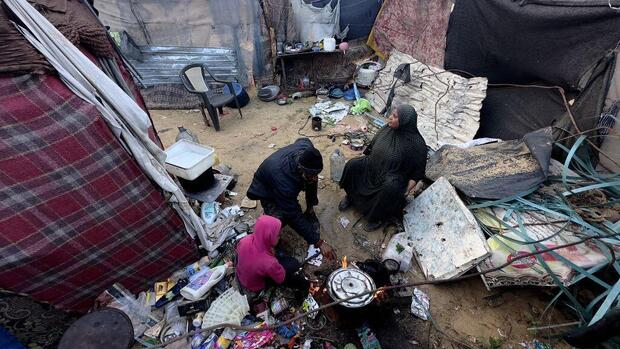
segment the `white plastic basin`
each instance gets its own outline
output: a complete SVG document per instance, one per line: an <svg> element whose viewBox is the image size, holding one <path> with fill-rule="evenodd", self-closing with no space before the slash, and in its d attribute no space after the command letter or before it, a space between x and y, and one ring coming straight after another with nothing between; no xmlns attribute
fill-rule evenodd
<svg viewBox="0 0 620 349"><path fill-rule="evenodd" d="M167 155L166 162L166 168L170 173L187 180L194 180L208 169L213 166L215 150L213 148L182 139L177 142L164 151Z"/></svg>

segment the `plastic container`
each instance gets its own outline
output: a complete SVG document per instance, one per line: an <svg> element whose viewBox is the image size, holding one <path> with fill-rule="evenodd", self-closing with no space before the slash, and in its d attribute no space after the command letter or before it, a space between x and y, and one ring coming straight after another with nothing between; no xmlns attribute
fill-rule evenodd
<svg viewBox="0 0 620 349"><path fill-rule="evenodd" d="M336 42L335 38L324 38L323 41L324 50L327 52L331 52L335 51L336 47Z"/></svg>
<svg viewBox="0 0 620 349"><path fill-rule="evenodd" d="M390 271L399 271L404 272L408 271L411 265L411 261L413 256L413 241L408 238L405 232L394 235L390 240L382 256L383 265Z"/></svg>
<svg viewBox="0 0 620 349"><path fill-rule="evenodd" d="M211 147L199 144L183 139L181 139L165 150L167 156L166 161L166 169L172 174L187 180L194 180L208 169L213 166L215 158L215 150Z"/></svg>
<svg viewBox="0 0 620 349"><path fill-rule="evenodd" d="M370 87L376 78L379 72L383 67L380 63L372 61L365 61L359 65L358 71L357 71L355 83L361 85L361 86Z"/></svg>
<svg viewBox="0 0 620 349"><path fill-rule="evenodd" d="M236 82L232 82L233 88L237 97L237 101L239 102L239 107L241 108L245 106L250 102L250 98L247 92L242 85ZM237 106L234 99L225 106L232 108L237 108ZM231 94L229 86L225 85L223 88L223 94Z"/></svg>
<svg viewBox="0 0 620 349"><path fill-rule="evenodd" d="M340 150L341 149L335 149L332 153L330 157L330 176L333 181L338 182L341 180L342 174L346 163L346 159Z"/></svg>
<svg viewBox="0 0 620 349"><path fill-rule="evenodd" d="M168 303L165 308L165 318L172 331L178 336L183 334L187 332L187 320L179 315L178 308L178 301L173 301L175 302Z"/></svg>
<svg viewBox="0 0 620 349"><path fill-rule="evenodd" d="M220 336L217 340L215 344L214 349L228 349L230 346L232 341L236 336L236 332L233 330L229 328L225 328L221 335Z"/></svg>
<svg viewBox="0 0 620 349"><path fill-rule="evenodd" d="M225 276L227 267L225 264L211 269L207 268L192 276L189 283L179 293L185 298L192 301L196 301L200 299L216 284Z"/></svg>

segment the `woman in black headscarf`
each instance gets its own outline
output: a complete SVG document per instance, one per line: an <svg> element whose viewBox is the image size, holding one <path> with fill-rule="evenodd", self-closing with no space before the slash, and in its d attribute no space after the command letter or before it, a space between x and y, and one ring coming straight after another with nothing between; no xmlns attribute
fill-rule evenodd
<svg viewBox="0 0 620 349"><path fill-rule="evenodd" d="M405 196L414 188L416 181L424 178L427 155L426 143L417 128L417 113L411 105L401 105L392 110L387 125L380 129L364 152L364 156L353 159L346 164L339 186L347 192L345 198L340 202L339 209L344 210L352 205L364 214L368 221L364 230L371 231L377 229L383 224L383 220L391 216L399 214L405 204Z"/></svg>

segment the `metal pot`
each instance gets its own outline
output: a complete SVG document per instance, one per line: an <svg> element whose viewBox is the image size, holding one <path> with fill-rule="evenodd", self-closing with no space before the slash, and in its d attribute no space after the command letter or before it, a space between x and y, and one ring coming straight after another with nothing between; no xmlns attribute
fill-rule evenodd
<svg viewBox="0 0 620 349"><path fill-rule="evenodd" d="M327 288L331 297L334 301L345 299L349 297L361 294L368 291L375 290L376 288L374 281L368 274L356 268L349 267L347 268L340 268L331 273L327 281ZM371 303L375 296L371 293L339 303L341 305L348 308L361 308Z"/></svg>

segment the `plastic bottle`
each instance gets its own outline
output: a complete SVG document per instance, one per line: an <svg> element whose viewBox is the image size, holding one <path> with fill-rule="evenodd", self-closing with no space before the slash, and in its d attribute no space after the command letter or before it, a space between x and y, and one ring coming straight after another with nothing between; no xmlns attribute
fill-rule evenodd
<svg viewBox="0 0 620 349"><path fill-rule="evenodd" d="M330 174L332 181L339 182L342 176L342 175L346 161L346 159L339 149L335 149L332 153L330 157Z"/></svg>
<svg viewBox="0 0 620 349"><path fill-rule="evenodd" d="M233 330L229 328L225 328L215 344L214 349L228 349L232 341L235 337L237 333Z"/></svg>
<svg viewBox="0 0 620 349"><path fill-rule="evenodd" d="M406 233L402 232L394 235L390 240L383 254L382 259L384 266L391 271L398 271L404 272L408 271L411 265L411 261L413 256L413 242L408 238Z"/></svg>
<svg viewBox="0 0 620 349"><path fill-rule="evenodd" d="M182 126L178 127L179 132L175 139L175 142L180 140L182 139L196 143L200 143L197 136L193 134L190 130L187 129Z"/></svg>
<svg viewBox="0 0 620 349"><path fill-rule="evenodd" d="M178 336L179 336L185 333L187 329L187 320L180 317L178 310L178 301L173 301L175 302L168 303L165 308L165 315L166 321L170 326L173 332Z"/></svg>
<svg viewBox="0 0 620 349"><path fill-rule="evenodd" d="M193 335L191 339L190 345L192 349L199 349L205 340L206 340L207 336L204 332L198 332ZM194 330L200 329L199 328L199 327L195 327Z"/></svg>
<svg viewBox="0 0 620 349"><path fill-rule="evenodd" d="M208 256L204 256L199 260L189 265L182 269L175 272L170 278L171 279L177 281L184 278L190 278L194 275L208 267L210 260Z"/></svg>
<svg viewBox="0 0 620 349"><path fill-rule="evenodd" d="M207 268L192 276L189 283L180 291L181 295L185 298L192 301L196 301L200 299L216 284L225 276L227 268L226 264L211 269Z"/></svg>

